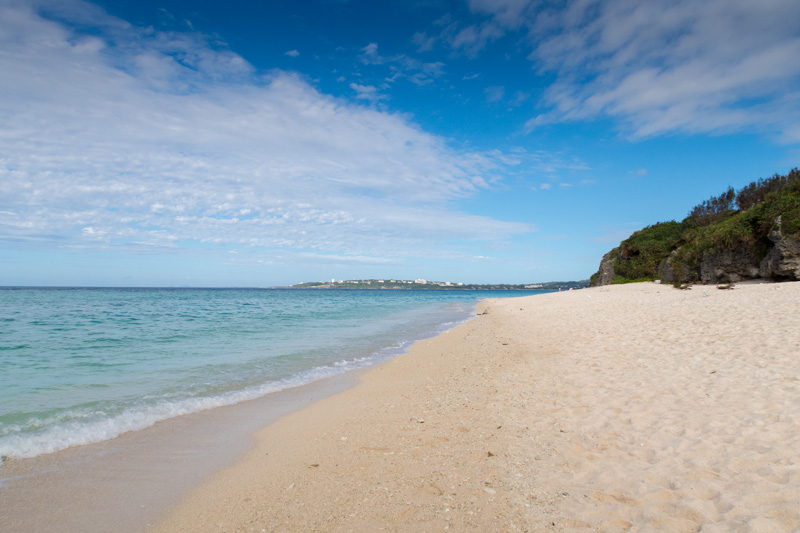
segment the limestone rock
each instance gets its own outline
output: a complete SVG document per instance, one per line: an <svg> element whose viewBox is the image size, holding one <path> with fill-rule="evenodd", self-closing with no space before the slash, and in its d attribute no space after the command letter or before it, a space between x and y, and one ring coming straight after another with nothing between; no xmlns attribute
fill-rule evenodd
<svg viewBox="0 0 800 533"><path fill-rule="evenodd" d="M597 283L598 286L609 285L615 280L615 266L617 262L617 257L611 258L612 253L616 251L615 248L604 255L600 263L599 276Z"/></svg>
<svg viewBox="0 0 800 533"><path fill-rule="evenodd" d="M753 252L752 247L745 243L741 243L734 248L729 250L707 251L703 253L701 264L701 280L702 284L731 283L760 277L760 261Z"/></svg>
<svg viewBox="0 0 800 533"><path fill-rule="evenodd" d="M663 283L673 283L677 280L677 276L675 271L670 257L660 263L658 268L658 272L659 280Z"/></svg>
<svg viewBox="0 0 800 533"><path fill-rule="evenodd" d="M770 279L777 279L800 280L800 239L794 237L783 235L781 225L781 217L777 217L774 227L768 235L769 239L774 243L774 247L769 252L760 263L760 277Z"/></svg>
<svg viewBox="0 0 800 533"><path fill-rule="evenodd" d="M672 284L679 283L696 282L700 280L700 275L698 271L685 265L677 264L672 260L678 250L674 250L668 258L661 262L658 268L658 276L661 282Z"/></svg>

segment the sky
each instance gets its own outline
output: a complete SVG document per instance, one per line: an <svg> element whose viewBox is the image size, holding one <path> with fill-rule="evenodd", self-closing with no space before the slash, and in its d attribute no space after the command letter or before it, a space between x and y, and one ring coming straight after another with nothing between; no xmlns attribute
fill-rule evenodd
<svg viewBox="0 0 800 533"><path fill-rule="evenodd" d="M800 165L800 3L795 0L586 0L564 1L496 0L300 0L291 2L230 0L0 0L0 285L262 287L332 279L422 279L470 283L530 283L587 279L598 267L602 255L639 228L663 221L682 219L705 198Z"/></svg>

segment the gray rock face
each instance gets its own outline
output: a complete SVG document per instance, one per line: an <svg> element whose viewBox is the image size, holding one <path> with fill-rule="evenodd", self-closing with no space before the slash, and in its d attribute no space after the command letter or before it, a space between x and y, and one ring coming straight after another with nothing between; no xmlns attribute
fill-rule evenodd
<svg viewBox="0 0 800 533"><path fill-rule="evenodd" d="M662 283L671 283L688 281L677 272L672 261L672 257L669 257L660 264L658 268L658 276Z"/></svg>
<svg viewBox="0 0 800 533"><path fill-rule="evenodd" d="M788 236L783 236L781 228L781 219L779 216L775 221L775 226L769 234L769 239L774 243L774 247L760 263L759 273L762 278L773 279L777 279L800 280L800 239Z"/></svg>
<svg viewBox="0 0 800 533"><path fill-rule="evenodd" d="M704 252L701 263L701 282L705 284L716 283L732 283L760 277L760 261L746 244L741 244L732 250L724 250L716 252Z"/></svg>
<svg viewBox="0 0 800 533"><path fill-rule="evenodd" d="M599 286L611 284L615 277L615 271L614 269L617 262L617 258L611 258L612 250L605 254L602 259L600 264L599 273L600 275L597 283Z"/></svg>

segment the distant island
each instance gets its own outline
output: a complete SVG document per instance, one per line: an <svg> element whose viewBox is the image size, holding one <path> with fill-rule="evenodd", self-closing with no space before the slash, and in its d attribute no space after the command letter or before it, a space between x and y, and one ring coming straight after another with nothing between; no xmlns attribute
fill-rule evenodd
<svg viewBox="0 0 800 533"><path fill-rule="evenodd" d="M336 280L300 283L285 288L298 289L377 289L418 290L566 290L583 288L588 286L588 280L580 281L554 282L523 284L467 284L459 282L441 281L430 281L422 279L410 280L382 279L361 279L359 280Z"/></svg>

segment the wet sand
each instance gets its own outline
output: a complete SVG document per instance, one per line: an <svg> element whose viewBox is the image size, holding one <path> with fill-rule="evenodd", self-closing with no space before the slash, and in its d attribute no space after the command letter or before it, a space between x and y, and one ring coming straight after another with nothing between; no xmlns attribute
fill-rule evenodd
<svg viewBox="0 0 800 533"><path fill-rule="evenodd" d="M409 352L362 374L354 387L285 416L258 432L254 449L189 494L154 531L538 531L542 530L793 531L800 529L800 283L740 285L729 291L700 286L686 292L655 284L618 286L485 302L486 314L432 340L418 342Z"/></svg>
<svg viewBox="0 0 800 533"><path fill-rule="evenodd" d="M216 472L231 465L252 445L251 436L253 432L273 422L281 416L309 405L327 396L342 391L354 384L358 373L348 373L307 385L271 394L263 398L167 420L143 430L124 434L110 441L72 448L31 459L10 460L0 467L0 531L19 533L54 531L66 533L141 532L159 521L168 510L179 503L184 495Z"/></svg>

